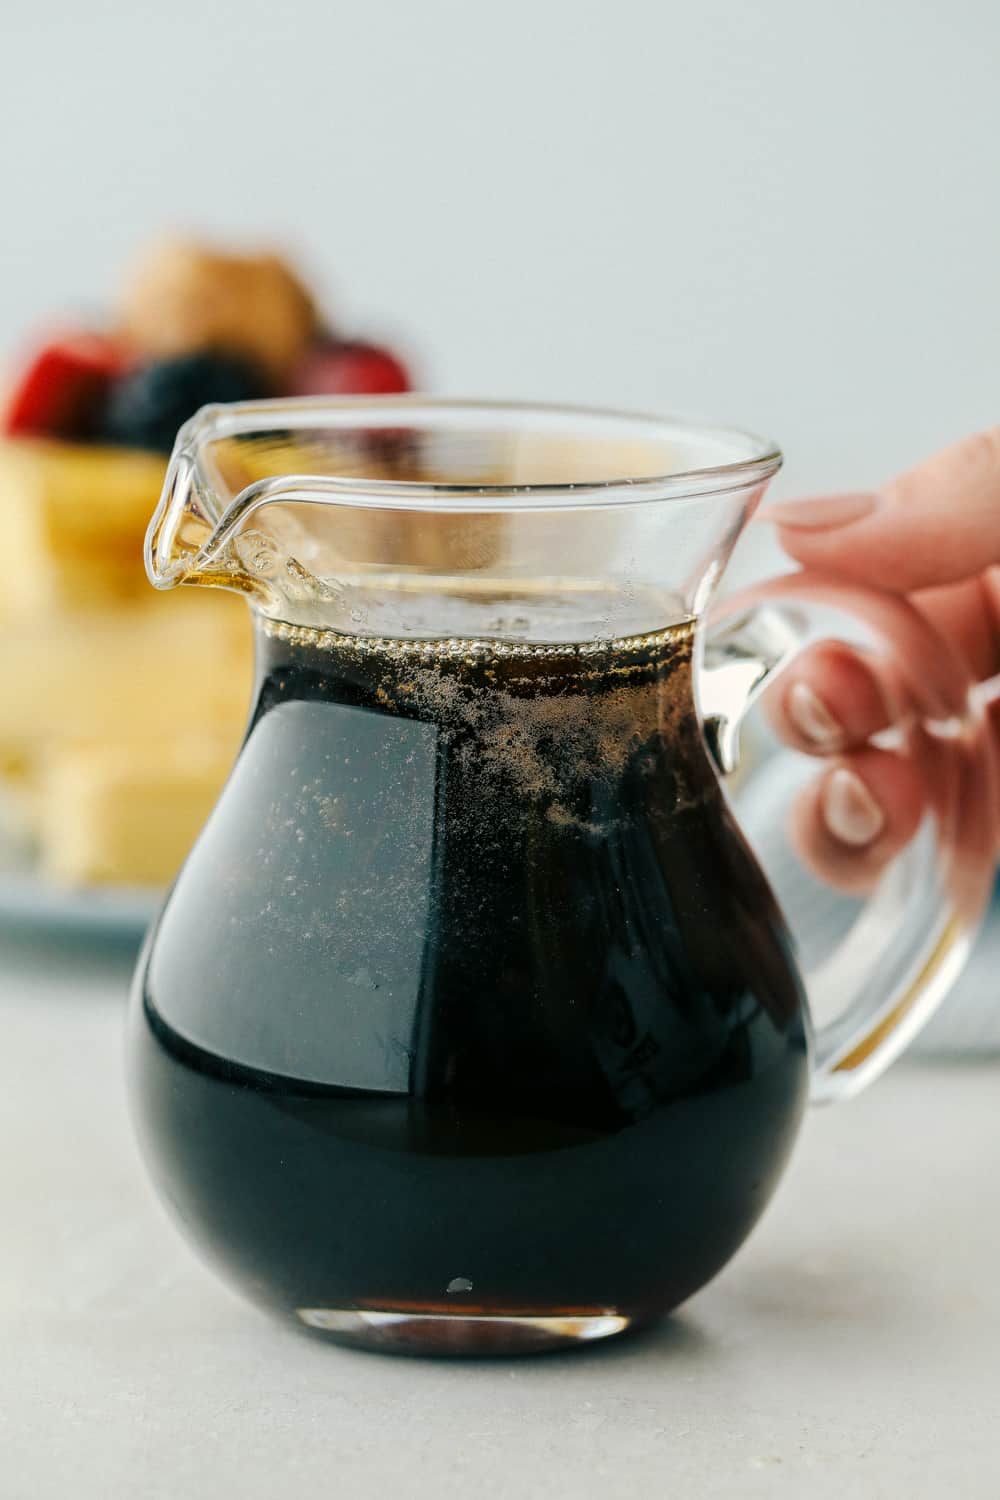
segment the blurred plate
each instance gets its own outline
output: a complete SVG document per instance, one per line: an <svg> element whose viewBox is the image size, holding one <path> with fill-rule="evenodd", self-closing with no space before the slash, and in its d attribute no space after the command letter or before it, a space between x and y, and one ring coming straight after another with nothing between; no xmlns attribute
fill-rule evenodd
<svg viewBox="0 0 1000 1500"><path fill-rule="evenodd" d="M32 927L138 943L156 914L162 899L162 892L146 888L108 887L77 888L60 886L27 873L0 873L0 924L22 928Z"/></svg>
<svg viewBox="0 0 1000 1500"><path fill-rule="evenodd" d="M25 930L42 930L138 944L157 912L164 893L159 888L114 886L75 887L44 878L37 872L37 859L30 834L15 807L0 796L0 926Z"/></svg>

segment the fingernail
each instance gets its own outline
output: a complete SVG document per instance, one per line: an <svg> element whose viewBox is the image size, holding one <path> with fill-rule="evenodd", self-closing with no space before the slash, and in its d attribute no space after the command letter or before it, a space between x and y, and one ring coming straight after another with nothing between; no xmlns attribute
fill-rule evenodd
<svg viewBox="0 0 1000 1500"><path fill-rule="evenodd" d="M803 681L796 681L789 689L786 699L786 711L791 722L804 739L819 749L832 750L843 740L843 730L826 705L809 684Z"/></svg>
<svg viewBox="0 0 1000 1500"><path fill-rule="evenodd" d="M821 797L822 813L828 830L835 839L853 848L862 848L872 843L884 829L885 815L866 785L855 772L844 767L837 767L826 778Z"/></svg>
<svg viewBox="0 0 1000 1500"><path fill-rule="evenodd" d="M810 531L831 530L856 522L871 514L877 506L877 497L872 494L850 494L795 501L781 502L767 506L758 513L758 519L794 529Z"/></svg>

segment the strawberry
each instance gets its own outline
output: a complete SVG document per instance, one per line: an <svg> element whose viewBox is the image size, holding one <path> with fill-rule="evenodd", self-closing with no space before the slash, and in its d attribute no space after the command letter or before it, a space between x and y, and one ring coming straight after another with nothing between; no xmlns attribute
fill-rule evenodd
<svg viewBox="0 0 1000 1500"><path fill-rule="evenodd" d="M86 437L91 433L112 383L122 368L124 361L121 348L113 339L97 333L81 331L54 338L39 347L15 384L2 417L2 430L10 435L35 435L68 438Z"/></svg>
<svg viewBox="0 0 1000 1500"><path fill-rule="evenodd" d="M329 341L315 344L306 352L295 373L291 388L295 394L315 395L388 394L402 393L411 389L411 380L408 372L400 360L385 348L361 341Z"/></svg>

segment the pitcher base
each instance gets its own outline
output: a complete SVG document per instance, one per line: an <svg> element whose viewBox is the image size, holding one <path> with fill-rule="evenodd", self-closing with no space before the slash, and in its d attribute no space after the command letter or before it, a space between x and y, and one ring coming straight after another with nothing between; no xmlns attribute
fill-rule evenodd
<svg viewBox="0 0 1000 1500"><path fill-rule="evenodd" d="M382 1309L298 1308L297 1316L307 1328L342 1344L389 1353L452 1356L503 1356L544 1352L600 1340L623 1333L635 1324L633 1319L608 1311L580 1315L558 1314L552 1316L461 1314Z"/></svg>

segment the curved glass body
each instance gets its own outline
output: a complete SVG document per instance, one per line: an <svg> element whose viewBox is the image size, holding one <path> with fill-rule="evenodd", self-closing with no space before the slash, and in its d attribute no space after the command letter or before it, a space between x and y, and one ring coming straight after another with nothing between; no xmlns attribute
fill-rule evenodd
<svg viewBox="0 0 1000 1500"><path fill-rule="evenodd" d="M252 1297L327 1336L389 1348L465 1352L520 1350L612 1333L663 1314L697 1289L731 1256L763 1209L792 1143L808 1087L801 987L776 903L729 813L702 733L697 698L700 614L729 547L779 459L767 446L736 434L594 414L403 402L299 404L208 412L183 432L148 553L154 581L216 583L244 591L257 617L256 695L241 756L150 937L137 976L130 1039L134 1110L152 1173L192 1239Z"/></svg>

